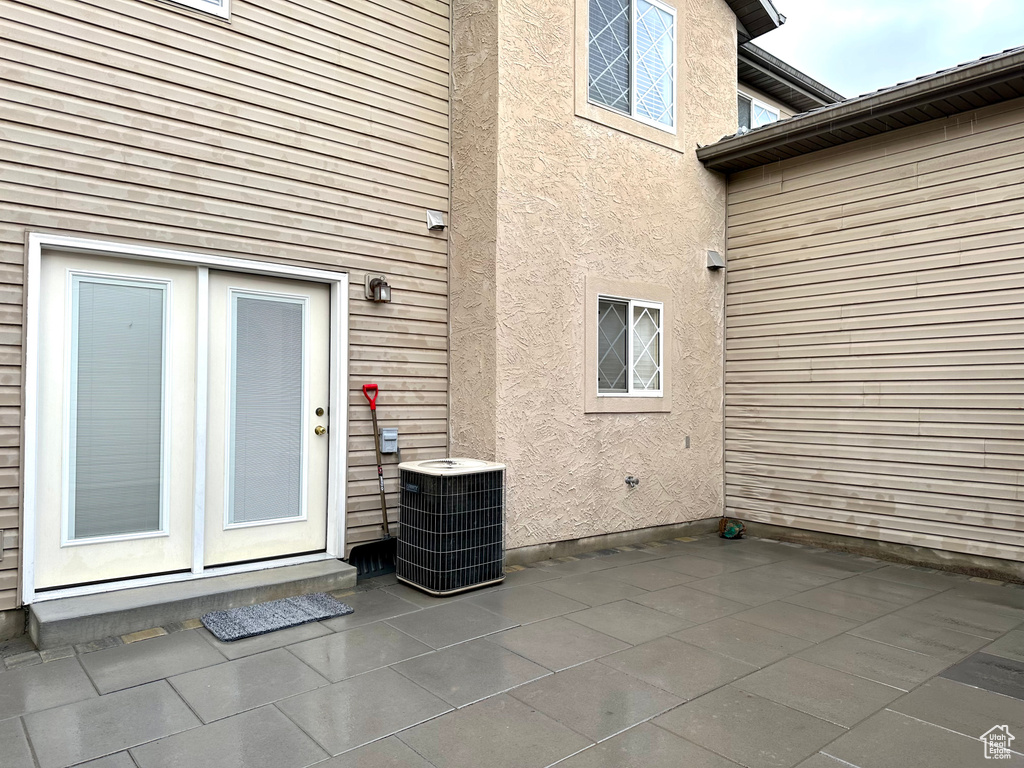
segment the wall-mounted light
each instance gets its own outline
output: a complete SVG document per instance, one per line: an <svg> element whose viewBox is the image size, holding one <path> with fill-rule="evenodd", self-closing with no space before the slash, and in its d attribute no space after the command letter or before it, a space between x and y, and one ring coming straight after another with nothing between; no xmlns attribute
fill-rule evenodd
<svg viewBox="0 0 1024 768"><path fill-rule="evenodd" d="M716 271L725 268L725 261L721 254L716 251L707 251L707 268L712 271Z"/></svg>
<svg viewBox="0 0 1024 768"><path fill-rule="evenodd" d="M446 226L443 212L434 210L426 210L426 222L429 231L442 231L446 229Z"/></svg>
<svg viewBox="0 0 1024 768"><path fill-rule="evenodd" d="M374 302L386 303L391 302L391 288L383 275L366 275L365 280L365 297Z"/></svg>

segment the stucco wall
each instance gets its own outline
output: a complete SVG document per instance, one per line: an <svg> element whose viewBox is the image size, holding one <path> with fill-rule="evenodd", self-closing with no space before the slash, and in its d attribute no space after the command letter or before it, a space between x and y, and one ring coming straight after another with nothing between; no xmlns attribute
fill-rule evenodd
<svg viewBox="0 0 1024 768"><path fill-rule="evenodd" d="M498 40L497 0L457 0L453 5L452 69L454 86L452 93L452 169L462 182L452 187L450 251L450 321L451 348L458 348L459 374L456 378L462 388L449 413L453 455L493 457L496 453L496 350L495 279L497 230Z"/></svg>
<svg viewBox="0 0 1024 768"><path fill-rule="evenodd" d="M678 4L679 66L679 151L578 116L574 77L587 77L574 38L574 0L497 0L498 70L494 271L496 286L493 321L462 337L452 326L452 454L468 453L487 444L473 433L495 433L494 457L507 463L507 546L515 547L704 518L722 513L722 276L705 269L705 250L724 248L725 181L702 168L693 154L697 143L709 143L734 128L736 117L735 17L722 0L695 0ZM664 343L673 382L672 409L667 413L587 414L584 401L585 281L589 278L660 284L670 289L673 319ZM488 232L482 216L457 213L453 219L451 312L454 318L487 293L488 244L467 242ZM482 67L472 69L458 52L474 45L479 28L456 24L454 119L456 126L478 107L459 98L468 76L491 77ZM455 129L454 201L481 187L486 169L459 163L464 143L484 140ZM494 327L495 405L486 415L476 406L490 395L479 369L488 352L490 327ZM630 474L640 477L640 486L629 491L623 479Z"/></svg>

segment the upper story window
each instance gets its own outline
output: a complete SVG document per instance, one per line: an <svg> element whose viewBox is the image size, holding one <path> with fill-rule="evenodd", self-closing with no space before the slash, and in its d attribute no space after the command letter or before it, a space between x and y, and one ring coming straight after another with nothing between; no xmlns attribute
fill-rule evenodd
<svg viewBox="0 0 1024 768"><path fill-rule="evenodd" d="M172 0L172 2L198 10L207 12L211 14L225 19L229 18L229 6L230 0Z"/></svg>
<svg viewBox="0 0 1024 768"><path fill-rule="evenodd" d="M738 98L739 130L752 129L780 120L780 113L777 109L740 92Z"/></svg>
<svg viewBox="0 0 1024 768"><path fill-rule="evenodd" d="M668 131L674 131L676 120L676 11L658 0L589 0L588 73L588 100Z"/></svg>

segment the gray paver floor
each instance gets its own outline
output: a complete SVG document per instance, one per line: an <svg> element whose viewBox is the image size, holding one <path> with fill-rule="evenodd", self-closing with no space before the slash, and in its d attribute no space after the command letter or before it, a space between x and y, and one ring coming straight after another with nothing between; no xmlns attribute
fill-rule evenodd
<svg viewBox="0 0 1024 768"><path fill-rule="evenodd" d="M383 576L337 595L357 608L353 615L225 645L189 621L149 639L117 638L42 654L14 645L0 674L0 765L4 768L149 768L185 766L228 768L543 768L702 768L934 768L1024 764L1024 588L755 538L729 542L711 536L665 541L512 568L502 585L447 598L431 598ZM993 763L979 737L1000 726L1016 737L1008 757Z"/></svg>

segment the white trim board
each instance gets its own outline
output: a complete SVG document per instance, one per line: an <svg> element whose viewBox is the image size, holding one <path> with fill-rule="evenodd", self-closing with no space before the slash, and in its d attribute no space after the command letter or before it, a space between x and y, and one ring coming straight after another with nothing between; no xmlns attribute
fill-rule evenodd
<svg viewBox="0 0 1024 768"><path fill-rule="evenodd" d="M50 591L37 595L34 590L38 467L38 382L41 297L39 289L43 251L47 250L196 266L198 281L197 331L208 330L208 269L213 269L326 283L331 288L330 390L329 412L336 423L329 431L328 498L326 552L307 559L342 558L345 550L346 488L347 466L345 447L348 423L346 403L348 386L348 300L349 278L348 273L193 252L42 233L29 233L25 291L26 320L24 399L23 521L21 603L26 604L76 594L98 593L146 584L167 583L223 573L253 571L296 562L296 557L205 570L202 563L203 526L198 524L204 517L206 442L206 400L207 346L200 332L197 346L196 461L192 572Z"/></svg>

